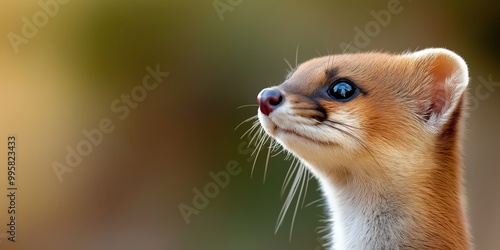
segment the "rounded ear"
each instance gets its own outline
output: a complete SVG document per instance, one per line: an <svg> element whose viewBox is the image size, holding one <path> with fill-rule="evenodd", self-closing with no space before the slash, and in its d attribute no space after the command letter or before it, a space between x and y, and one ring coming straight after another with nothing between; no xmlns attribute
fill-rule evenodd
<svg viewBox="0 0 500 250"><path fill-rule="evenodd" d="M469 80L467 65L463 59L455 53L449 50L440 48L429 48L409 54L417 63L418 67L423 67L420 72L425 71L430 77L430 82L425 84L424 88L429 88L428 90L420 93L426 93L426 96L417 97L424 99L429 105L423 109L421 115L426 118L426 123L428 128L435 132L439 131L448 120L452 113L458 106L466 91Z"/></svg>

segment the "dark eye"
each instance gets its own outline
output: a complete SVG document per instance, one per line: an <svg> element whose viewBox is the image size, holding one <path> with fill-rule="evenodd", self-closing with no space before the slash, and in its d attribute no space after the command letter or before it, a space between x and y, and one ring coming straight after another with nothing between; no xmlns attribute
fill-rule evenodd
<svg viewBox="0 0 500 250"><path fill-rule="evenodd" d="M343 79L339 80L338 80L331 85L328 90L328 93L330 97L337 101L345 102L349 101L355 97L356 97L359 92L359 90L355 84L347 80Z"/></svg>

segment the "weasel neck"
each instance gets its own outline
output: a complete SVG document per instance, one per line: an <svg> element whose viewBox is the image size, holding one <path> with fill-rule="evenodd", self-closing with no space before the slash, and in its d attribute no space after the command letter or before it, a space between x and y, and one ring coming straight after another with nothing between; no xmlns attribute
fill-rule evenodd
<svg viewBox="0 0 500 250"><path fill-rule="evenodd" d="M332 222L333 249L469 249L466 225L462 208L460 164L434 164L427 162L422 167L414 166L410 169L418 169L418 172L399 174L386 173L374 176L359 176L352 173L347 168L337 171L328 171L328 173L317 174L324 192L330 209ZM401 166L385 166L389 169L401 169Z"/></svg>

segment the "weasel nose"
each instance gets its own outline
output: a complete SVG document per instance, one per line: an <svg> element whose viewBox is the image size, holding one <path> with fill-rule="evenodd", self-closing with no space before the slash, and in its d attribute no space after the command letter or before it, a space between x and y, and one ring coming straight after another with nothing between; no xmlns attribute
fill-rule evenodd
<svg viewBox="0 0 500 250"><path fill-rule="evenodd" d="M261 91L258 96L257 99L259 105L260 111L264 114L268 116L271 112L281 104L283 100L283 96L280 91L276 90L277 89L266 88Z"/></svg>

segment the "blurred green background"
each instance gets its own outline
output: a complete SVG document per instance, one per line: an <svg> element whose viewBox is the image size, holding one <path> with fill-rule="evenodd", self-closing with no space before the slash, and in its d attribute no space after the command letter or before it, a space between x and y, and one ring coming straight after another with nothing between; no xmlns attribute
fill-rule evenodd
<svg viewBox="0 0 500 250"><path fill-rule="evenodd" d="M18 136L18 211L17 243L7 241L0 225L0 249L218 249L320 249L324 215L316 183L311 181L304 206L298 210L291 238L290 233L292 218L289 214L275 235L275 224L285 198L279 193L290 163L282 154L271 159L264 184L265 157L259 157L251 179L252 160L241 136L251 125L247 123L234 130L239 123L257 112L256 106L237 109L240 105L255 104L256 95L262 88L282 82L288 68L283 58L295 64L297 46L299 62L324 54L344 52L343 44L351 44L350 50L404 52L430 47L444 47L455 51L468 62L471 78L470 93L477 100L468 120L466 144L466 182L471 227L477 249L500 249L500 141L499 124L500 84L490 89L482 85L481 78L500 83L500 1L399 1L398 14L392 14L388 25L375 27L364 43L356 42L357 28L363 30L377 19L370 12L387 10L389 1L260 1L238 0L201 1L61 1L23 1L5 0L0 3L0 114L0 143L6 143L9 133ZM115 127L88 156L59 182L52 167L54 161L64 163L68 146L73 148L85 138L81 131L96 129L103 118L111 119ZM113 101L142 83L147 66L157 66L170 74L136 106L123 121L110 107ZM179 204L193 205L194 189L200 190L214 181L209 173L224 171L228 163L239 165L241 172L232 176L228 185L220 190L198 214L190 216L188 225L179 211ZM11 32L22 37L25 21L34 19L40 26L33 36L13 46ZM6 225L8 201L3 194L0 200L0 223ZM6 194L6 169L0 172L0 190ZM0 162L6 162L6 148L0 148Z"/></svg>

